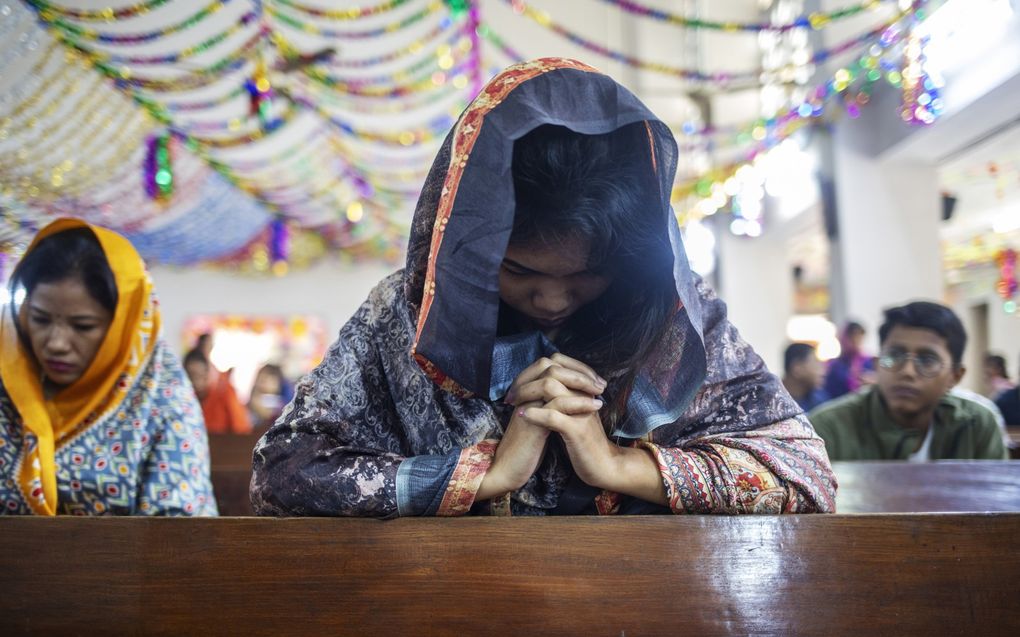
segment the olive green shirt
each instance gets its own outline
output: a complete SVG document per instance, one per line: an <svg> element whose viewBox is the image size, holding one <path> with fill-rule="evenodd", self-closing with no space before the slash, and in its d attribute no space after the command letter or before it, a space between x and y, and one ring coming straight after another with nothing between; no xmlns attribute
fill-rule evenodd
<svg viewBox="0 0 1020 637"><path fill-rule="evenodd" d="M811 411L808 417L817 432L824 440L831 461L856 460L905 460L919 448L927 432L901 427L892 420L876 386L868 386L857 392L824 404ZM930 459L1007 459L1008 455L998 426L992 413L980 404L952 395L942 397L935 411L930 454Z"/></svg>

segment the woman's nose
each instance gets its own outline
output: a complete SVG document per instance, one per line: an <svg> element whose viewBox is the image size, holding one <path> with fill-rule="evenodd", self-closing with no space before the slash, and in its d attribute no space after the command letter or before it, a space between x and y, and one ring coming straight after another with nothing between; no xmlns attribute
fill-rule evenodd
<svg viewBox="0 0 1020 637"><path fill-rule="evenodd" d="M565 312L571 305L571 293L568 287L564 285L556 283L551 283L538 287L533 295L532 302L535 308L551 317Z"/></svg>
<svg viewBox="0 0 1020 637"><path fill-rule="evenodd" d="M53 327L50 331L46 342L46 346L49 351L55 353L59 353L64 352L70 349L70 336L68 332L68 328L57 325Z"/></svg>

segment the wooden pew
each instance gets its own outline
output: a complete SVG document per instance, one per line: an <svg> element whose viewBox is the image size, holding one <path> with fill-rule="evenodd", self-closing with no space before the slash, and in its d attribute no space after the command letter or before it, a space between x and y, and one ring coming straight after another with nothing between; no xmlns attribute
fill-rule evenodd
<svg viewBox="0 0 1020 637"><path fill-rule="evenodd" d="M941 461L933 463L915 464L903 462L838 462L833 465L840 485L837 494L837 512L843 513L973 512L1020 511L1020 461L987 461L975 462ZM248 493L251 467L213 467L212 476L214 489L221 515L241 516L252 515Z"/></svg>
<svg viewBox="0 0 1020 637"><path fill-rule="evenodd" d="M832 464L839 484L837 492L837 513L977 512L1020 511L1020 463L1013 461L941 461L926 463L876 461L872 462L837 462Z"/></svg>
<svg viewBox="0 0 1020 637"><path fill-rule="evenodd" d="M265 429L248 435L226 434L209 434L209 442L212 480L220 515L229 516L248 516L253 515L248 496L253 450Z"/></svg>
<svg viewBox="0 0 1020 637"><path fill-rule="evenodd" d="M246 467L250 469L252 462L252 455L254 447L265 431L264 429L250 434L208 434L211 464L214 468L223 467Z"/></svg>
<svg viewBox="0 0 1020 637"><path fill-rule="evenodd" d="M1010 441L1009 450L1011 458L1016 459L1020 459L1020 426L1012 426L1006 428Z"/></svg>
<svg viewBox="0 0 1020 637"><path fill-rule="evenodd" d="M1017 635L1020 628L1017 594L1020 589L1020 514L945 515L663 516L623 518L401 519L389 521L337 519L0 518L0 634L102 634L527 635L708 635L727 634L902 635L919 634Z"/></svg>

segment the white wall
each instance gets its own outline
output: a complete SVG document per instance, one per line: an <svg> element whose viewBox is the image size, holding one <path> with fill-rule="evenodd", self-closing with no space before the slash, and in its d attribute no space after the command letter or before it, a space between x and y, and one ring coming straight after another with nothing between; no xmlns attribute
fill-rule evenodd
<svg viewBox="0 0 1020 637"><path fill-rule="evenodd" d="M788 342L786 334L787 323L793 314L794 286L790 267L785 252L785 238L778 232L766 232L759 238L736 237L724 229L719 235L719 294L728 305L728 317L743 337L763 359L770 370L778 375L783 374L782 353Z"/></svg>
<svg viewBox="0 0 1020 637"><path fill-rule="evenodd" d="M989 352L1003 355L1007 361L1007 368L1014 382L1020 373L1020 312L1009 315L1004 312L1002 299L992 292L995 276L990 274L982 285L958 285L950 288L951 306L963 322L969 338L964 358L968 371L961 383L965 387L977 391L983 391L981 368L984 355ZM974 321L973 309L982 305L987 305L987 320L985 326L976 325ZM975 340L983 328L987 337L987 352L982 350L979 343Z"/></svg>
<svg viewBox="0 0 1020 637"><path fill-rule="evenodd" d="M209 269L184 270L157 266L151 270L161 305L165 337L172 348L179 352L188 345L181 342L182 331L187 317L197 314L231 314L276 316L298 314L322 317L327 323L330 344L334 341L338 331L365 299L374 285L397 268L378 264L350 266L326 262L304 271L299 271L283 277L259 276L242 276Z"/></svg>

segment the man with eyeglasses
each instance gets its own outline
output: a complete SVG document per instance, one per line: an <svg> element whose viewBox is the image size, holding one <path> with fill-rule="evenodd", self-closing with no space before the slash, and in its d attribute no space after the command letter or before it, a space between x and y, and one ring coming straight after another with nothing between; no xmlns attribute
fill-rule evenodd
<svg viewBox="0 0 1020 637"><path fill-rule="evenodd" d="M914 302L885 310L885 320L879 331L881 352L877 362L877 383L817 408L808 415L818 434L825 440L830 460L908 460L920 462L941 459L1007 459L1007 452L992 412L977 403L949 393L965 374L962 358L966 342L966 333L958 317L947 307L932 302Z"/></svg>

